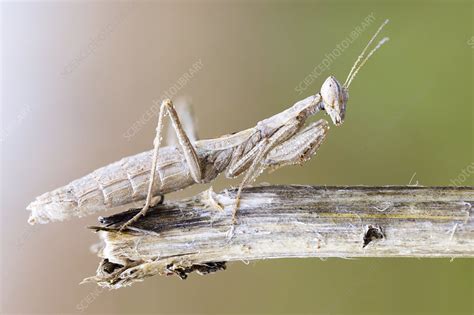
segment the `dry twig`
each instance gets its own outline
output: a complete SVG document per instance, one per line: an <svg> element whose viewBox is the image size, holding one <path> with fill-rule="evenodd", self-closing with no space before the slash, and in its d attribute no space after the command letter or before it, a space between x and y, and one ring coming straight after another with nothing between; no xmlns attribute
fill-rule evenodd
<svg viewBox="0 0 474 315"><path fill-rule="evenodd" d="M166 203L151 209L147 216L136 222L124 233L117 232L118 228L140 210L132 210L101 219L102 226L94 228L99 231L104 244L99 254L103 259L95 276L87 279L108 287L117 288L156 274L176 274L184 279L192 270L202 274L225 269L225 262L291 257L474 257L474 225L470 219L474 197L474 187L421 187L417 186L351 187L320 187L287 185L246 188L243 194L236 227L232 230L231 214L236 190L222 192L218 194L208 191L190 199Z"/></svg>

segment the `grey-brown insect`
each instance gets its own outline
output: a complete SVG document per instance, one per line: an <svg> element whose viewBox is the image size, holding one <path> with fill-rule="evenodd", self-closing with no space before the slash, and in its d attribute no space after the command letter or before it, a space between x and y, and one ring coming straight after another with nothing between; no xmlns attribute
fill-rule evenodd
<svg viewBox="0 0 474 315"><path fill-rule="evenodd" d="M327 78L321 87L321 91L298 102L286 110L259 122L254 127L229 135L207 140L191 141L184 130L173 104L169 99L163 101L160 109L153 150L128 157L97 170L60 188L37 197L27 208L32 212L29 220L30 224L61 220L75 216L82 216L102 210L109 209L145 199L145 205L137 215L121 227L123 229L146 213L152 203L152 197L180 190L197 183L209 183L224 171L226 177L231 178L244 174L237 193L233 213L233 223L235 221L242 188L252 182L266 168L276 168L287 165L300 164L308 160L316 152L326 136L329 129L329 123L323 119L305 126L306 120L321 110L325 110L335 125L343 124L345 116L349 85L360 69L370 57L389 38L383 38L365 57L365 52L388 21L386 20L370 40L354 64L344 84L341 85L335 77L331 76ZM168 113L180 145L160 148L164 118Z"/></svg>

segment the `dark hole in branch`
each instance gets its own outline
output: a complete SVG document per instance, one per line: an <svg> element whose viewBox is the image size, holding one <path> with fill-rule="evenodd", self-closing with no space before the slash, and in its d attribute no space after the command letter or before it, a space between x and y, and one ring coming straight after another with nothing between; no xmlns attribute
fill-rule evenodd
<svg viewBox="0 0 474 315"><path fill-rule="evenodd" d="M383 227L369 225L366 232L365 233L363 239L364 245L363 243L363 248L364 248L371 242L375 240L382 239L386 236L384 234L382 228Z"/></svg>

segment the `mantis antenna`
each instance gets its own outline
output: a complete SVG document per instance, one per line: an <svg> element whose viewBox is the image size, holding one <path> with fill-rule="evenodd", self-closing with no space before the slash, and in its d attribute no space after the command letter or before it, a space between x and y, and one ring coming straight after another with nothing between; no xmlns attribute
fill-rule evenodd
<svg viewBox="0 0 474 315"><path fill-rule="evenodd" d="M369 47L383 28L389 21L387 18L382 24L376 32L369 41L357 59L349 73L343 86L348 89L352 81L358 72L369 58L373 55L374 52L380 48L383 44L389 40L388 36L384 38L376 45L376 47L370 51L368 55L364 58L365 53Z"/></svg>

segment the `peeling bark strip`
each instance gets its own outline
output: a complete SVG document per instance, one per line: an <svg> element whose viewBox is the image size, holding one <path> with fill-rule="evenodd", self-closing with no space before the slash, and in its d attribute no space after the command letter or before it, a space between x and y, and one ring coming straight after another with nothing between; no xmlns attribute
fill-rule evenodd
<svg viewBox="0 0 474 315"><path fill-rule="evenodd" d="M373 187L358 186L352 187L319 187L290 185L245 188L238 214L238 223L231 234L231 214L236 190L224 191L218 194L207 191L193 198L159 205L137 222L124 234L115 231L139 210L132 210L101 219L102 226L97 228L105 245L99 254L103 259L95 276L84 280L96 282L100 285L115 288L130 284L156 274L176 274L183 278L193 271L203 274L225 269L225 262L290 257L474 257L474 224L471 219L474 187L443 187L395 186ZM215 204L222 206L224 210L216 209Z"/></svg>

